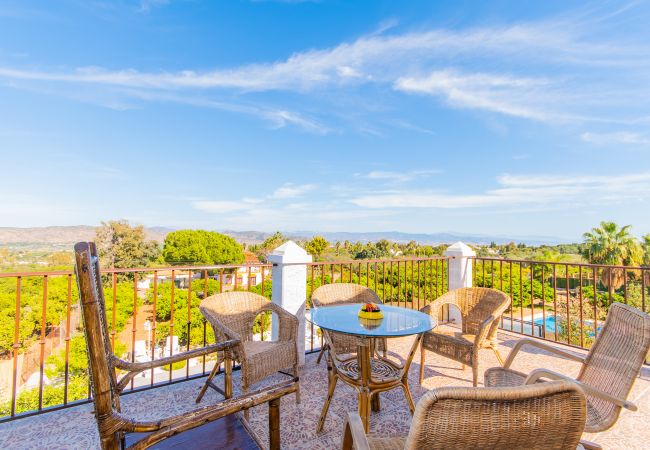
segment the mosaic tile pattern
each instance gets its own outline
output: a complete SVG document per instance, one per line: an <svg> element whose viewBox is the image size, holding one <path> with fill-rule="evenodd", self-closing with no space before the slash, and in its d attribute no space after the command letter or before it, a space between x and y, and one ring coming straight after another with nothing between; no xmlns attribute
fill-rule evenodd
<svg viewBox="0 0 650 450"><path fill-rule="evenodd" d="M343 424L348 411L355 411L357 407L355 390L339 382L322 434L316 434L315 429L326 394L327 386L326 363L316 364L317 354L308 355L301 376L302 403L297 406L293 395L282 398L281 413L282 445L288 449L331 449L340 448ZM99 440L91 404L68 409L23 419L0 425L0 448L5 449L99 449ZM650 435L650 369L644 368L633 389L629 398L639 406L639 412L623 412L618 422L611 430L597 435L584 435L587 439L597 442L606 448L646 449ZM152 419L185 412L196 407L194 400L203 380L193 380L122 397L123 412L141 419ZM410 375L410 385L415 402L430 388L450 385L471 386L471 370L461 370L460 364L427 352L424 387L418 384L419 354L415 358ZM379 436L407 434L411 419L403 392L399 389L381 394L381 411L371 415L371 433ZM546 367L574 376L578 369L577 364L543 353L535 348L521 353L513 366L525 372L538 367ZM251 425L264 442L267 438L267 407L263 405L251 410ZM390 357L401 361L410 347L413 338L400 338L389 341ZM505 357L516 340L517 336L499 334L500 348ZM491 351L483 351L480 370L499 364ZM201 405L215 403L221 399L220 395L209 389ZM268 379L253 388L284 379L280 376ZM235 391L238 392L239 378L235 372Z"/></svg>

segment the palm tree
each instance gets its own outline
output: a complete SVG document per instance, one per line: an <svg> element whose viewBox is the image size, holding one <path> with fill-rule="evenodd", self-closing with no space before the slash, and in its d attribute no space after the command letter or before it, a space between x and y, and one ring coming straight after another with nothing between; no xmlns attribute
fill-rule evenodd
<svg viewBox="0 0 650 450"><path fill-rule="evenodd" d="M642 236L641 248L642 250L642 267L650 267L650 234L645 234L647 235ZM650 285L650 270L643 271L646 280L645 281L646 286Z"/></svg>
<svg viewBox="0 0 650 450"><path fill-rule="evenodd" d="M632 265L637 264L641 256L641 247L635 237L630 234L631 225L627 225L619 228L617 224L613 222L602 221L599 227L594 228L589 232L583 234L585 247L583 255L593 264L614 265ZM623 274L621 270L609 269L604 269L602 280L603 284L614 289L620 288L623 283ZM608 284L611 278L611 286Z"/></svg>

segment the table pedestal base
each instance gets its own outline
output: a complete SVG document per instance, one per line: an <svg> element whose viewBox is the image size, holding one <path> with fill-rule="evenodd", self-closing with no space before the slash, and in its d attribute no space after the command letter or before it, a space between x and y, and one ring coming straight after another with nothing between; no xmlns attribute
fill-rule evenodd
<svg viewBox="0 0 650 450"><path fill-rule="evenodd" d="M329 407L339 378L346 383L357 389L358 395L358 410L366 432L369 432L369 425L370 411L380 412L380 392L387 391L400 386L403 390L412 415L415 408L408 384L408 372L417 348L421 341L423 334L418 334L414 342L403 366L399 366L388 359L371 357L372 350L374 347L373 338L360 338L358 347L356 359L339 360L328 351L328 394L317 427L317 432L322 431Z"/></svg>

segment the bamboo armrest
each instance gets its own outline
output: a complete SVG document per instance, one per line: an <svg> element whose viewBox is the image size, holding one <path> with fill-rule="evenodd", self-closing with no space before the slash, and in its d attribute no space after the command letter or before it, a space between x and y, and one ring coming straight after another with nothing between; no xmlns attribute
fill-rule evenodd
<svg viewBox="0 0 650 450"><path fill-rule="evenodd" d="M182 414L158 421L148 422L133 421L121 415L115 414L110 418L122 422L121 431L132 432L154 432L127 448L131 450L142 449L152 446L168 437L199 426L231 414L251 408L280 398L297 390L296 379L273 386L269 388L261 389L239 397L224 400L215 405L208 406Z"/></svg>
<svg viewBox="0 0 650 450"><path fill-rule="evenodd" d="M477 333L474 340L474 345L476 349L480 348L482 343L487 337L493 324L496 319L495 315L491 315L485 319L481 324Z"/></svg>
<svg viewBox="0 0 650 450"><path fill-rule="evenodd" d="M459 306L454 295L447 295L450 293L446 293L439 297L427 305L420 309L420 312L430 315L437 315L440 307L447 304L452 305Z"/></svg>
<svg viewBox="0 0 650 450"><path fill-rule="evenodd" d="M546 369L535 369L530 373L526 379L525 384L531 384L535 383L542 378L546 378L556 380L566 380L572 382L581 387L584 393L601 399L632 411L637 411L638 409L636 405L628 400L615 397L605 392L562 374Z"/></svg>
<svg viewBox="0 0 650 450"><path fill-rule="evenodd" d="M349 412L344 427L343 437L341 446L342 450L368 450L370 449L368 441L361 418L357 412Z"/></svg>
<svg viewBox="0 0 650 450"><path fill-rule="evenodd" d="M579 443L578 449L591 450L602 450L602 448L599 444L589 441L582 439L581 439Z"/></svg>
<svg viewBox="0 0 650 450"><path fill-rule="evenodd" d="M113 364L118 368L124 370L140 372L149 369L159 367L190 358L201 356L212 353L225 350L240 344L239 340L234 339L227 341L210 345L180 353L170 356L145 362L132 362L126 361L115 356L113 358Z"/></svg>
<svg viewBox="0 0 650 450"><path fill-rule="evenodd" d="M209 345L205 347L199 348L154 360L145 362L129 362L112 355L111 358L113 365L118 368L129 372L118 382L117 388L121 392L132 379L138 374L146 370L164 366L180 361L213 353L231 348L239 344L239 340L230 340L221 343Z"/></svg>
<svg viewBox="0 0 650 450"><path fill-rule="evenodd" d="M585 357L545 343L544 342L527 338L525 338L518 341L508 356L504 364L503 368L509 368L517 354L524 345L528 345L536 347L566 358L579 362L584 363Z"/></svg>

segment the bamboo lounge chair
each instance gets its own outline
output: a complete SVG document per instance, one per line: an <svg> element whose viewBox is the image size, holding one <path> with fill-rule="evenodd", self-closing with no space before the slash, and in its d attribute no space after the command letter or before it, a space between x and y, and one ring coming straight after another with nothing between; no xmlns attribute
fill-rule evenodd
<svg viewBox="0 0 650 450"><path fill-rule="evenodd" d="M269 403L269 425L270 445L272 449L280 449L279 406L281 397L297 391L296 381L291 381L235 398L229 398L212 405L160 420L146 421L135 420L122 412L120 406L120 394L133 378L142 371L171 364L175 362L216 352L225 352L239 343L235 340L228 341L148 362L129 362L116 357L111 350L97 251L94 243L80 242L75 245L76 273L84 328L95 413L102 449L112 450L126 447L126 435L130 433L149 433L127 448L134 449L147 448L177 434L202 427L207 423L264 403ZM220 448L220 440L217 435L208 440L213 448ZM118 382L116 369L128 371ZM257 436L252 437L259 443Z"/></svg>

